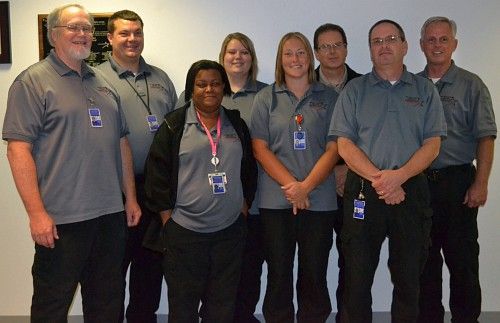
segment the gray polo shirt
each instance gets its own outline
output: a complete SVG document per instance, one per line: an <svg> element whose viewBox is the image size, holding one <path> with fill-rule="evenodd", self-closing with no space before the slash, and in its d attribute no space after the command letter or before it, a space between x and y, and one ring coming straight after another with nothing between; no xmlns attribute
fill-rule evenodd
<svg viewBox="0 0 500 323"><path fill-rule="evenodd" d="M370 73L352 80L346 86L341 93L336 105L331 124L329 133L332 138L339 137L345 137L354 142L356 146L362 150L376 167L380 169L393 169L398 168L405 164L422 145L425 140L432 137L446 137L446 125L438 92L429 80L411 73L407 72L405 68L401 78L393 85L389 82L380 78L374 70Z"/></svg>
<svg viewBox="0 0 500 323"><path fill-rule="evenodd" d="M298 100L284 85L278 87L275 83L263 89L256 95L252 109L251 130L252 138L264 140L270 149L298 181L304 180L308 175L318 160L324 154L328 140L328 128L338 94L332 89L320 83L314 82L302 99ZM279 209L286 209L291 208L291 204L286 200L279 184L260 168L259 173L257 194L260 208ZM333 173L310 193L310 211L327 211L337 209L335 194L335 179ZM294 150L293 133L298 130L294 116L301 113L303 117L302 127L306 132L306 150Z"/></svg>
<svg viewBox="0 0 500 323"><path fill-rule="evenodd" d="M488 88L477 75L457 67L453 61L451 66L444 76L435 84L439 92L441 99L447 124L447 139L442 142L439 155L430 166L434 169L446 167L452 165L470 164L476 157L477 144L479 139L488 136L496 137L497 131L491 97ZM422 76L427 77L427 69L417 74Z"/></svg>
<svg viewBox="0 0 500 323"><path fill-rule="evenodd" d="M111 58L96 68L102 71L107 80L116 88L120 97L121 105L125 115L130 132L127 136L131 146L134 165L134 173L137 175L143 174L145 161L155 133L151 132L146 119L150 112L155 115L159 125L167 113L173 110L177 101L177 96L173 83L164 71L154 66L147 64L141 56L140 60L139 71L137 75L121 67ZM149 113L147 107L149 101Z"/></svg>
<svg viewBox="0 0 500 323"><path fill-rule="evenodd" d="M107 214L118 212L124 209L122 200L121 187L122 176L121 171L120 138L128 133L124 115L120 107L117 93L99 72L82 63L82 76L67 67L52 50L47 58L31 66L17 77L10 88L2 135L4 140L20 140L33 144L32 154L36 165L39 188L44 205L56 224L73 223L91 219ZM91 127L89 108L98 108L100 112L102 127L96 128Z"/></svg>
<svg viewBox="0 0 500 323"><path fill-rule="evenodd" d="M224 96L222 103L223 106L228 109L239 110L242 118L250 128L251 115L251 111L254 99L256 94L263 88L268 85L260 81L252 82L248 80L246 86L235 93L232 93L231 96ZM257 193L251 207L249 211L250 214L258 214L258 193ZM184 92L182 92L177 103L176 108L182 107L186 103L185 100Z"/></svg>
<svg viewBox="0 0 500 323"><path fill-rule="evenodd" d="M238 136L231 123L222 109L220 109L221 123L221 136L216 153L221 162L217 167L218 172L225 172L227 178L226 193L214 195L207 175L214 172L214 166L211 162L212 155L210 142L201 124L198 119L192 102L186 113L186 119L180 145L177 197L176 203L172 216L175 222L186 228L197 232L206 233L219 231L233 224L241 213L243 202L243 191L240 173L243 150ZM216 141L216 125L211 131L212 136Z"/></svg>

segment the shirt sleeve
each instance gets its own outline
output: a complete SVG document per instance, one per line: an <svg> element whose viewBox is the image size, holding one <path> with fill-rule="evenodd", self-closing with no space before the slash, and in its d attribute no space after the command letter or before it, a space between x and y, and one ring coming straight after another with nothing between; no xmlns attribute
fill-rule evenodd
<svg viewBox="0 0 500 323"><path fill-rule="evenodd" d="M34 87L21 80L16 80L9 89L6 114L4 120L2 136L4 140L12 139L21 140L26 142L33 143L39 136L39 134L43 128L45 107L45 99L36 91Z"/></svg>
<svg viewBox="0 0 500 323"><path fill-rule="evenodd" d="M478 77L471 87L472 94L471 92L472 121L472 132L475 138L478 139L488 136L492 136L496 138L497 131L494 112L490 92L484 83Z"/></svg>
<svg viewBox="0 0 500 323"><path fill-rule="evenodd" d="M272 97L271 88L269 88L270 91L263 90L257 93L253 102L251 120L250 124L251 124L250 132L253 139L259 139L263 140L269 144L270 139L269 124L270 111L270 107L272 103Z"/></svg>
<svg viewBox="0 0 500 323"><path fill-rule="evenodd" d="M432 83L428 82L427 87L425 93L429 93L426 104L427 104L427 111L425 119L424 131L423 138L425 140L429 138L435 137L439 137L446 138L447 125L441 100L439 93L435 86Z"/></svg>
<svg viewBox="0 0 500 323"><path fill-rule="evenodd" d="M357 101L354 97L355 89L348 84L342 92L336 102L332 116L329 129L328 136L330 140L335 140L339 137L344 137L349 139L354 142L356 142L358 138L357 131L358 127L355 113Z"/></svg>

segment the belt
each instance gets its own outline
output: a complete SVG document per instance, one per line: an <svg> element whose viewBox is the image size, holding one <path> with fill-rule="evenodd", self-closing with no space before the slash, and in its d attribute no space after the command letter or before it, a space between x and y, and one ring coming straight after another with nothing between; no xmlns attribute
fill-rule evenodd
<svg viewBox="0 0 500 323"><path fill-rule="evenodd" d="M461 165L454 165L442 168L436 169L428 169L424 171L429 181L431 181L435 182L440 180L444 178L445 176L454 175L458 173L462 173L472 168L472 164L463 164Z"/></svg>

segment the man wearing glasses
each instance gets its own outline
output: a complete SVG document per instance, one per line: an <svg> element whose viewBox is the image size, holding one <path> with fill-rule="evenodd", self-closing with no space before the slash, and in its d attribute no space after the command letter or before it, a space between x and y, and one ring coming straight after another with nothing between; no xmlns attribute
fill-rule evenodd
<svg viewBox="0 0 500 323"><path fill-rule="evenodd" d="M118 322L122 303L122 283L121 266L125 248L126 222L130 226L136 225L142 215L136 200L130 147L125 136L128 131L116 93L106 81L82 60L89 56L92 41L93 19L81 5L67 5L55 9L48 15L48 39L54 48L46 59L33 65L19 75L10 88L2 136L8 143L7 153L16 186L28 214L31 236L35 243L35 255L32 270L34 291L31 308L31 322L65 322L77 285L81 285L84 320L91 322ZM125 217L122 197L122 188L127 200Z"/></svg>
<svg viewBox="0 0 500 323"><path fill-rule="evenodd" d="M369 45L373 68L372 72L351 81L340 94L333 114L330 135L337 137L339 152L349 166L344 195L344 221L341 236L345 262L345 286L343 297L342 322L370 322L372 317L371 306L371 288L379 259L380 249L386 236L389 240L389 267L394 287L391 313L393 322L412 322L417 319L418 307L419 279L427 255L431 214L427 181L422 172L438 154L441 140L447 134L442 107L437 90L426 80L407 71L403 62L408 47L403 30L399 24L390 20L381 20L374 24L369 31Z"/></svg>
<svg viewBox="0 0 500 323"><path fill-rule="evenodd" d="M314 41L315 57L321 63L315 70L316 80L324 84L332 87L339 93L350 80L361 75L353 70L346 64L347 50L347 42L346 35L342 27L330 23L326 23L317 28L314 34Z"/></svg>
<svg viewBox="0 0 500 323"><path fill-rule="evenodd" d="M362 75L353 70L346 64L347 50L347 40L345 32L341 26L329 23L326 23L317 28L314 34L314 40L315 57L321 63L315 70L315 77L317 81L333 88L339 93L349 81ZM340 234L342 226L343 210L343 195L347 169L344 161L341 157L334 169L336 182L337 202L338 208L335 212L335 218L333 222L334 229L336 234L336 245L338 253L338 265L339 269L338 278L338 285L336 293L337 303L337 314L336 319L339 323L341 312L341 296L343 292L344 284L344 261L341 249L341 243Z"/></svg>
<svg viewBox="0 0 500 323"><path fill-rule="evenodd" d="M439 91L448 127L447 139L443 143L438 156L427 172L431 196L431 204L433 211L433 219L431 235L432 242L428 258L421 281L419 322L443 322L444 310L441 300L442 296L442 280L443 254L450 273L450 308L453 322L476 322L481 312L481 292L479 280L479 252L477 219L478 208L486 203L488 192L488 181L493 161L494 141L497 132L491 97L487 87L478 76L455 65L451 57L458 44L456 37L457 26L455 22L445 17L431 17L422 25L420 45L427 60L426 68L419 74L432 80ZM476 166L472 165L475 159Z"/></svg>
<svg viewBox="0 0 500 323"><path fill-rule="evenodd" d="M127 137L130 142L134 164L134 170L137 193L137 199L142 209L142 216L138 226L129 228L128 233L127 245L123 267L123 273L125 277L130 264L129 283L129 302L126 312L127 322L132 323L137 322L142 323L157 322L156 313L160 304L163 275L161 253L153 251L142 246L145 233L152 219L160 219L152 214L145 208L144 175L144 165L151 144L156 131L166 114L174 109L177 99L175 88L167 74L162 70L154 66L147 64L141 55L144 47L144 26L141 18L137 13L127 10L115 12L108 20L108 39L112 47L112 55L109 60L98 67L104 74L107 80L115 87L119 94L121 103L130 131Z"/></svg>

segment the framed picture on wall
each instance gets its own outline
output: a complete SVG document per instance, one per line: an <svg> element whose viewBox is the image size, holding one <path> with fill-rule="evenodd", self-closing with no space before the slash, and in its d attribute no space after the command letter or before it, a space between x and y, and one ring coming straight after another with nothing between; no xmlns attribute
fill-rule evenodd
<svg viewBox="0 0 500 323"><path fill-rule="evenodd" d="M91 13L94 19L94 23L95 31L93 35L93 40L90 54L86 61L90 66L96 66L107 60L111 54L112 50L107 38L107 26L108 20L112 13ZM49 54L52 47L49 43L47 36L47 14L39 14L38 17L39 50L39 59L42 60Z"/></svg>
<svg viewBox="0 0 500 323"><path fill-rule="evenodd" d="M9 7L9 1L0 1L0 64L6 64L12 62L11 57L10 34L10 30Z"/></svg>

